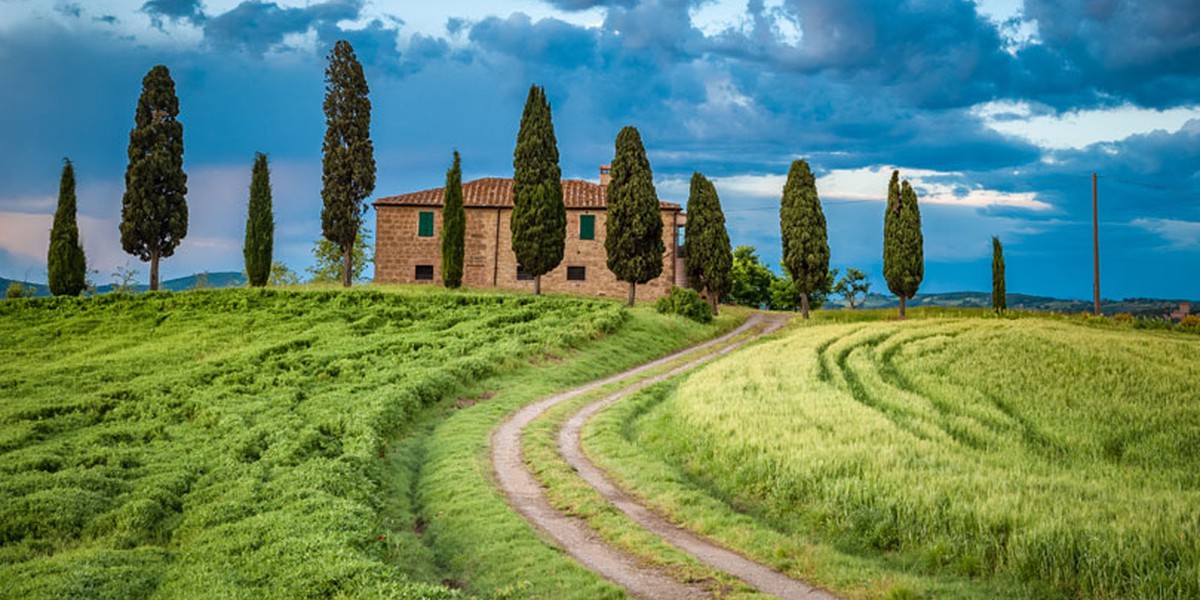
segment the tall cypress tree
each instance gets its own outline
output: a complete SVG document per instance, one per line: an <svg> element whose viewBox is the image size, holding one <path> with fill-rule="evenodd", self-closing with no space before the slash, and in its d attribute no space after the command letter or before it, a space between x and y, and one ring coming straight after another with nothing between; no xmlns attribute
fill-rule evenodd
<svg viewBox="0 0 1200 600"><path fill-rule="evenodd" d="M729 292L731 281L732 251L717 191L711 181L697 171L692 175L689 197L687 205L688 217L685 227L686 269L690 283L697 289L705 291L714 315L718 313L718 304L721 297Z"/></svg>
<svg viewBox="0 0 1200 600"><path fill-rule="evenodd" d="M636 284L648 282L662 274L665 247L662 237L663 226L659 203L653 182L651 170L638 129L627 125L619 133L615 143L615 155L611 165L611 180L607 188L606 250L608 266L618 280L630 282L628 305L634 305Z"/></svg>
<svg viewBox="0 0 1200 600"><path fill-rule="evenodd" d="M245 267L250 286L258 287L265 286L269 279L273 256L273 238L274 226L272 204L272 194L267 156L258 151L253 166L243 253L245 261Z"/></svg>
<svg viewBox="0 0 1200 600"><path fill-rule="evenodd" d="M326 121L326 129L323 145L322 230L325 238L337 245L342 255L342 283L347 288L352 283L354 242L359 233L366 207L363 201L374 191L376 169L370 132L371 103L368 97L369 89L361 66L350 43L339 39L328 57L328 65L325 72L326 92L323 105Z"/></svg>
<svg viewBox="0 0 1200 600"><path fill-rule="evenodd" d="M80 240L76 216L76 185L73 165L69 159L65 159L61 175L58 203L50 236L48 264L49 288L54 295L78 296L86 286L86 259Z"/></svg>
<svg viewBox="0 0 1200 600"><path fill-rule="evenodd" d="M1002 244L997 236L992 236L992 243L993 248L992 271L993 282L992 297L992 303L994 309L998 314L1006 310L1006 293L1005 268Z"/></svg>
<svg viewBox="0 0 1200 600"><path fill-rule="evenodd" d="M462 285L465 245L465 212L463 201L461 174L461 161L459 153L454 151L452 167L447 171L443 207L442 250L442 275L445 288L456 288Z"/></svg>
<svg viewBox="0 0 1200 600"><path fill-rule="evenodd" d="M551 114L551 108L543 88L533 85L530 89L521 119L514 156L513 210L510 220L513 250L518 262L526 273L534 277L534 293L540 295L540 277L559 265L564 255L566 231L566 215L562 191L558 149Z"/></svg>
<svg viewBox="0 0 1200 600"><path fill-rule="evenodd" d="M135 126L130 135L120 231L123 250L150 264L150 290L159 290L159 260L173 255L175 249L186 235L188 227L188 210L185 197L187 192L187 176L183 169L183 126L178 120L179 106L174 83L166 66L157 65L145 76L135 115Z"/></svg>
<svg viewBox="0 0 1200 600"><path fill-rule="evenodd" d="M889 186L888 204L885 215L884 236L884 274L889 290L900 298L899 315L902 320L906 317L906 301L914 296L918 290L924 274L923 251L923 239L916 193L906 180L898 186L899 172L894 170Z"/></svg>
<svg viewBox="0 0 1200 600"><path fill-rule="evenodd" d="M814 176L805 160L797 160L792 163L783 191L780 212L780 221L783 252L781 261L791 276L792 283L800 294L802 314L806 320L809 316L809 295L825 286L829 278L830 251L827 238L827 226L816 188Z"/></svg>

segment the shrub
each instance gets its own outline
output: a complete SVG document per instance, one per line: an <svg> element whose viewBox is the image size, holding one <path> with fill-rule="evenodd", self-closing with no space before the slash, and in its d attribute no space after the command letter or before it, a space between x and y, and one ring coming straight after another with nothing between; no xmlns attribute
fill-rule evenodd
<svg viewBox="0 0 1200 600"><path fill-rule="evenodd" d="M1183 317L1179 324L1180 327L1191 328L1200 330L1200 315L1189 314Z"/></svg>
<svg viewBox="0 0 1200 600"><path fill-rule="evenodd" d="M10 284L6 291L6 299L16 299L33 297L35 289L32 287L25 287L22 283L13 281Z"/></svg>
<svg viewBox="0 0 1200 600"><path fill-rule="evenodd" d="M1125 324L1132 323L1134 319L1133 315L1129 313L1118 313L1112 317L1115 323L1120 323Z"/></svg>
<svg viewBox="0 0 1200 600"><path fill-rule="evenodd" d="M701 323L708 323L712 321L711 307L700 296L695 290L677 287L673 287L669 295L659 299L654 306L659 313L681 315Z"/></svg>

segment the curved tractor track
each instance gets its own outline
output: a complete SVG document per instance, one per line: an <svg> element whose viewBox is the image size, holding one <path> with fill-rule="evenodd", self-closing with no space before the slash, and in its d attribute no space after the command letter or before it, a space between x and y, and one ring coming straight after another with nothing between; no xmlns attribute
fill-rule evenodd
<svg viewBox="0 0 1200 600"><path fill-rule="evenodd" d="M756 313L741 326L724 336L615 375L532 403L517 411L496 429L491 440L492 463L498 485L516 511L584 566L622 587L635 597L672 599L708 597L709 593L699 585L680 583L659 570L645 566L632 556L605 543L582 520L566 515L551 506L539 482L525 463L521 447L521 436L526 427L549 409L584 394L696 354L695 358L662 374L634 381L613 394L584 406L567 421L558 436L558 451L591 487L637 523L705 564L734 576L762 592L783 598L813 600L835 598L826 592L755 562L671 523L622 490L586 457L580 446L580 432L588 420L605 407L643 388L689 370L738 348L753 339L777 330L787 322L787 316ZM727 344L711 354L700 352L723 344ZM755 330L754 335L735 341L738 336Z"/></svg>

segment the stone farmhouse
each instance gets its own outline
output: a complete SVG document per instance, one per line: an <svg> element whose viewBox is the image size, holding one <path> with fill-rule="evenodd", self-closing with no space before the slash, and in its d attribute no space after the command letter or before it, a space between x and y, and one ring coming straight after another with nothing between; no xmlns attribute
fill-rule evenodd
<svg viewBox="0 0 1200 600"><path fill-rule="evenodd" d="M376 213L375 281L381 283L425 283L441 285L441 240L444 188L435 188L377 199L373 204ZM605 247L606 189L609 178L608 166L600 169L600 183L578 180L563 180L562 185L567 217L567 232L563 259L559 266L542 276L542 291L552 293L566 293L624 298L628 292L628 284L617 280L608 267ZM521 269L511 248L512 178L483 178L464 183L462 191L466 217L463 285L533 291L533 279ZM663 272L658 278L637 287L638 299L651 300L667 295L672 287L686 285L686 274L679 239L687 218L679 204L660 202L664 241Z"/></svg>

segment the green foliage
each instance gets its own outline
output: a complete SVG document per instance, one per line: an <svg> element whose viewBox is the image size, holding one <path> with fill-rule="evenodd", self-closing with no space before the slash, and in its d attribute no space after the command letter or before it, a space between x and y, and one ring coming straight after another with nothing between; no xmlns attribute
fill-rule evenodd
<svg viewBox="0 0 1200 600"><path fill-rule="evenodd" d="M566 232L566 214L562 191L558 152L550 105L543 88L532 84L523 112L514 153L513 210L510 220L512 236L512 249L519 263L526 272L535 278L535 293L540 293L540 276L557 267L563 258Z"/></svg>
<svg viewBox="0 0 1200 600"><path fill-rule="evenodd" d="M710 323L713 317L711 307L695 290L686 288L673 287L668 295L657 300L654 307L659 313L668 314L678 314L701 323Z"/></svg>
<svg viewBox="0 0 1200 600"><path fill-rule="evenodd" d="M686 269L689 281L694 288L707 291L714 310L721 297L729 293L731 284L732 252L723 214L717 192L711 181L698 172L692 176L687 207L687 222L685 226Z"/></svg>
<svg viewBox="0 0 1200 600"><path fill-rule="evenodd" d="M465 248L465 209L463 203L461 169L461 161L459 153L454 151L452 167L447 171L443 208L442 253L442 276L444 284L447 288L459 288L462 283Z"/></svg>
<svg viewBox="0 0 1200 600"><path fill-rule="evenodd" d="M73 165L69 159L65 159L61 176L58 202L50 237L48 257L48 274L50 291L55 295L78 296L86 287L87 266L76 220L76 183Z"/></svg>
<svg viewBox="0 0 1200 600"><path fill-rule="evenodd" d="M800 295L802 316L807 319L809 307L808 296L816 292L824 285L827 290L831 283L828 276L830 256L825 219L815 184L815 179L807 162L803 160L796 160L792 164L784 187L780 211L781 238L783 247L782 261L785 271L790 275L791 287Z"/></svg>
<svg viewBox="0 0 1200 600"><path fill-rule="evenodd" d="M157 290L159 286L159 260L173 255L175 249L186 235L188 230L187 177L183 169L183 126L178 120L179 106L174 83L166 66L159 65L152 68L144 78L135 114L135 126L130 135L124 193L122 201L121 241L124 251L150 263L150 290Z"/></svg>
<svg viewBox="0 0 1200 600"><path fill-rule="evenodd" d="M890 182L884 228L884 276L890 291L900 298L900 317L904 318L906 300L910 299L917 293L924 274L923 241L917 197L907 180L898 185L899 171L894 171Z"/></svg>
<svg viewBox="0 0 1200 600"><path fill-rule="evenodd" d="M771 286L777 276L765 265L761 263L755 249L750 246L739 246L733 250L732 257L730 290L726 298L730 303L757 308L769 306L772 301Z"/></svg>
<svg viewBox="0 0 1200 600"><path fill-rule="evenodd" d="M856 308L860 302L859 296L865 297L869 294L870 284L865 273L857 269L849 268L845 272L837 281L831 291L835 294L842 296L852 310Z"/></svg>
<svg viewBox="0 0 1200 600"><path fill-rule="evenodd" d="M271 266L270 276L268 280L268 285L274 287L296 285L300 283L300 279L296 272L290 269L286 264L281 261L274 261Z"/></svg>
<svg viewBox="0 0 1200 600"><path fill-rule="evenodd" d="M860 574L874 570L884 582L902 574L958 586L962 597L1177 598L1200 596L1200 581L1191 575L1200 560L1200 524L1197 520L1200 418L1194 383L1200 376L1200 342L1189 336L1139 331L1115 325L1083 326L1065 318L929 319L910 324L853 322L803 327L779 340L748 348L737 360L721 361L690 375L635 428L625 427L650 453L683 471L674 477L735 502L740 514L735 538L745 540L747 528L765 532L742 551L770 555L774 537L820 541L816 549L804 542L798 549L822 570L840 563L843 573L821 573L820 579L851 587L875 585ZM868 566L830 558L836 548L872 560ZM878 317L882 311L835 312L833 318ZM995 594L988 585L1020 585L1020 594Z"/></svg>
<svg viewBox="0 0 1200 600"><path fill-rule="evenodd" d="M375 188L376 166L370 134L371 103L368 97L369 89L361 66L350 43L339 39L327 58L328 64L325 72L326 92L323 105L326 127L323 145L322 174L322 230L324 238L336 245L342 260L339 280L348 288L355 274L362 271L354 267L356 240L362 227L366 206L363 202Z"/></svg>
<svg viewBox="0 0 1200 600"><path fill-rule="evenodd" d="M992 303L993 309L998 313L1003 312L1007 309L1006 298L1005 266L1004 262L1002 245L998 237L993 236L992 241L993 250L992 267Z"/></svg>
<svg viewBox="0 0 1200 600"><path fill-rule="evenodd" d="M34 288L24 285L20 282L12 281L6 289L6 299L13 299L30 298L34 297Z"/></svg>
<svg viewBox="0 0 1200 600"><path fill-rule="evenodd" d="M447 589L413 583L387 560L414 561L408 548L393 556L381 517L384 449L423 407L455 398L463 385L515 369L529 358L564 352L622 327L627 315L611 301L492 294L396 293L363 290L302 292L245 288L87 298L42 298L0 305L0 387L11 400L0 404L0 597L253 597L276 598L377 597L449 597ZM155 369L146 369L147 355L154 356Z"/></svg>
<svg viewBox="0 0 1200 600"><path fill-rule="evenodd" d="M245 268L250 287L264 287L269 281L272 262L274 225L272 203L272 194L267 156L259 151L256 155L252 171L244 247Z"/></svg>
<svg viewBox="0 0 1200 600"><path fill-rule="evenodd" d="M314 283L330 283L343 282L344 255L338 245L326 238L321 238L315 242L312 251L315 261L314 266L308 267L306 271L310 276L310 281ZM364 226L355 238L352 250L352 268L351 275L354 282L366 282L365 273L366 268L373 263L372 231Z"/></svg>
<svg viewBox="0 0 1200 600"><path fill-rule="evenodd" d="M607 188L606 250L608 267L618 280L630 283L629 305L633 304L636 284L648 282L662 274L665 247L662 237L662 217L651 170L638 129L627 125L619 133L615 143L615 155L611 165L611 180Z"/></svg>
<svg viewBox="0 0 1200 600"><path fill-rule="evenodd" d="M806 299L809 309L815 310L823 307L832 291L833 282L837 276L837 270L827 271L827 275L807 297L801 293L798 287L789 276L778 276L772 273L772 280L770 284L770 297L767 307L772 310L787 311L804 311Z"/></svg>

